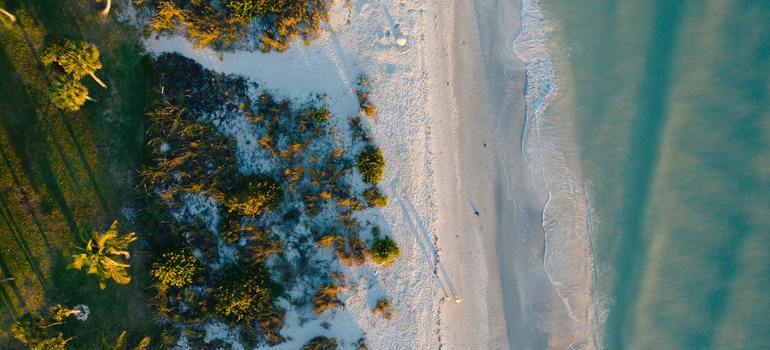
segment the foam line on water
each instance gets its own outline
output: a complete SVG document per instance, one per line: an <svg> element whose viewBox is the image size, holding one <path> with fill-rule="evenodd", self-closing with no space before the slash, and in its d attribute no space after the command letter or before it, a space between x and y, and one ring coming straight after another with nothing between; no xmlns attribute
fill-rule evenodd
<svg viewBox="0 0 770 350"><path fill-rule="evenodd" d="M590 206L585 188L580 182L579 169L571 169L569 155L563 149L568 142L560 142L545 116L549 100L558 92L558 80L553 57L549 53L547 44L552 31L536 0L521 0L521 30L513 43L514 52L525 64L525 113L520 142L521 150L529 171L530 180L534 186L543 192L545 202L541 214L541 222L544 235L543 271L551 284L556 295L564 305L563 318L557 310L546 316L547 332L561 342L570 343L569 348L580 349L600 349L597 322L599 313L594 301L596 293L594 289L595 271L592 254Z"/></svg>

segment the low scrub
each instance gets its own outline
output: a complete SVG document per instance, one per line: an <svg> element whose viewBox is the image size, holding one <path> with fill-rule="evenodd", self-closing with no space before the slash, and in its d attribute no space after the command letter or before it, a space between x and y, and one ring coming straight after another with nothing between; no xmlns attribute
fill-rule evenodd
<svg viewBox="0 0 770 350"><path fill-rule="evenodd" d="M379 238L375 239L370 250L370 253L373 259L377 264L384 265L389 265L396 259L400 256L399 248L394 240L386 236L387 237Z"/></svg>
<svg viewBox="0 0 770 350"><path fill-rule="evenodd" d="M338 347L337 339L333 338L328 338L319 336L312 339L302 347L302 350L336 350Z"/></svg>
<svg viewBox="0 0 770 350"><path fill-rule="evenodd" d="M382 317L387 320L392 319L393 315L392 305L388 299L380 299L372 310L373 314L378 315Z"/></svg>
<svg viewBox="0 0 770 350"><path fill-rule="evenodd" d="M272 281L265 268L258 265L234 267L228 270L222 275L222 284L214 288L213 294L215 312L226 319L239 323L246 324L259 320L266 315L278 312L277 308L273 305L273 300L281 294L281 287Z"/></svg>
<svg viewBox="0 0 770 350"><path fill-rule="evenodd" d="M321 287L316 294L314 301L314 309L317 314L321 314L327 310L333 309L339 306L344 306L343 302L338 298L338 294L345 288L342 286L328 284Z"/></svg>
<svg viewBox="0 0 770 350"><path fill-rule="evenodd" d="M356 95L359 101L360 111L365 115L370 118L375 117L377 112L376 106L372 103L369 97L370 93L370 87L368 79L365 75L361 74L357 80Z"/></svg>
<svg viewBox="0 0 770 350"><path fill-rule="evenodd" d="M378 188L373 186L368 189L364 191L364 197L369 205L375 207L383 208L383 207L387 206L388 201L388 197L381 193Z"/></svg>
<svg viewBox="0 0 770 350"><path fill-rule="evenodd" d="M164 253L159 260L159 261L152 265L151 274L158 282L161 288L175 287L179 288L187 286L192 284L194 278L199 271L199 267L196 258L190 253L186 251Z"/></svg>
<svg viewBox="0 0 770 350"><path fill-rule="evenodd" d="M382 181L386 165L384 157L380 149L374 146L369 146L359 155L358 159L357 166L363 177L364 182L371 184L377 184Z"/></svg>
<svg viewBox="0 0 770 350"><path fill-rule="evenodd" d="M191 1L181 0L134 0L138 6L152 10L152 17L149 24L149 30L158 33L173 33L178 30L184 31L199 48L209 46L215 48L249 47L250 38L241 38L253 33L258 44L257 48L263 52L274 51L285 51L294 40L301 39L308 45L318 36L324 23L328 22L329 0L226 0L222 1L208 0Z"/></svg>

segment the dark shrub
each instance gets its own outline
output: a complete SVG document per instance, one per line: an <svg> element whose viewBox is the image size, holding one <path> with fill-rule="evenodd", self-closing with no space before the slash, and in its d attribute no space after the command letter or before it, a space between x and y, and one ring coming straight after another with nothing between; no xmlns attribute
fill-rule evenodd
<svg viewBox="0 0 770 350"><path fill-rule="evenodd" d="M389 300L385 299L380 299L372 311L375 315L379 315L385 319L388 320L392 319L393 313L391 304Z"/></svg>
<svg viewBox="0 0 770 350"><path fill-rule="evenodd" d="M257 216L277 205L283 197L283 193L278 183L267 178L256 176L249 176L235 186L235 193L230 194L225 200L225 206L230 213L248 216Z"/></svg>
<svg viewBox="0 0 770 350"><path fill-rule="evenodd" d="M222 284L214 288L213 294L214 300L214 311L219 315L228 320L243 324L249 324L254 321L263 321L276 313L281 314L273 304L273 299L280 294L280 286L274 283L263 266L257 265L251 265L233 268L225 272Z"/></svg>
<svg viewBox="0 0 770 350"><path fill-rule="evenodd" d="M376 184L381 181L385 170L385 160L381 151L379 148L372 146L368 146L359 156L357 166L363 177L364 182L371 184Z"/></svg>
<svg viewBox="0 0 770 350"><path fill-rule="evenodd" d="M370 206L379 207L381 208L387 206L388 201L388 197L382 194L378 189L378 188L373 186L364 192L364 196L367 202Z"/></svg>
<svg viewBox="0 0 770 350"><path fill-rule="evenodd" d="M392 263L400 254L399 249L395 241L387 236L383 238L377 238L372 245L370 252L373 259L377 264L388 265Z"/></svg>
<svg viewBox="0 0 770 350"><path fill-rule="evenodd" d="M162 255L159 261L152 265L151 275L159 282L162 287L176 287L180 288L192 284L194 277L199 272L199 267L196 258L190 253L186 251L179 251L166 253Z"/></svg>
<svg viewBox="0 0 770 350"><path fill-rule="evenodd" d="M321 314L325 311L343 305L342 301L338 298L338 294L345 288L344 287L330 284L328 284L321 287L316 294L314 298L314 309L317 314Z"/></svg>
<svg viewBox="0 0 770 350"><path fill-rule="evenodd" d="M328 338L319 336L312 339L302 347L302 350L336 350L338 346L337 342L335 338Z"/></svg>

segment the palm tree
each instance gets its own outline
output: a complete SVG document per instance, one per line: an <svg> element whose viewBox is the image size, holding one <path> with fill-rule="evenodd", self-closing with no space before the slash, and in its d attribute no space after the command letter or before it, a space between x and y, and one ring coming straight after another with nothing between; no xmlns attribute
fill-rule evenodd
<svg viewBox="0 0 770 350"><path fill-rule="evenodd" d="M84 252L73 256L73 262L67 267L80 270L86 269L86 273L96 275L99 281L100 290L106 288L106 280L112 279L119 284L128 284L131 279L126 270L131 265L126 261L130 259L130 254L127 249L130 243L137 239L135 233L130 233L120 236L118 233L118 222L116 219L107 231L103 233L92 231L91 238L83 248L79 248Z"/></svg>
<svg viewBox="0 0 770 350"><path fill-rule="evenodd" d="M88 95L88 91L84 85L80 81L72 79L68 77L61 77L58 79L53 81L51 91L51 100L58 108L71 111L77 111L84 104L86 100L96 101L89 96Z"/></svg>
<svg viewBox="0 0 770 350"><path fill-rule="evenodd" d="M69 308L60 304L56 304L49 308L49 314L52 320L59 324L63 323L68 317L72 316L81 321L86 321L90 313L90 309L88 306L81 304L76 306L72 308Z"/></svg>
<svg viewBox="0 0 770 350"><path fill-rule="evenodd" d="M62 322L57 322L51 323L46 319L38 315L33 315L28 313L23 316L12 326L11 331L14 338L21 343L27 345L29 349L36 350L66 350L66 344L74 338L68 338L66 340L60 332L53 336L48 328L52 326L60 325Z"/></svg>
<svg viewBox="0 0 770 350"><path fill-rule="evenodd" d="M42 58L44 64L50 64L54 62L59 64L67 74L72 75L75 79L79 79L86 75L91 76L101 87L106 88L106 85L95 75L95 71L101 69L102 65L100 61L100 53L98 49L94 44L83 42L75 43L67 39L51 44L45 51Z"/></svg>
<svg viewBox="0 0 770 350"><path fill-rule="evenodd" d="M75 50L70 50L66 52L65 56L60 63L66 72L72 75L78 79L84 75L88 75L95 80L98 84L104 88L108 87L95 75L95 71L101 69L102 65L100 61L100 53L94 44L84 42L80 42L74 45Z"/></svg>
<svg viewBox="0 0 770 350"><path fill-rule="evenodd" d="M102 346L104 350L125 350L125 341L126 331L122 331L115 343L114 347L109 348ZM147 350L151 341L150 337L144 337L139 343L136 347L132 348L132 350Z"/></svg>
<svg viewBox="0 0 770 350"><path fill-rule="evenodd" d="M100 12L100 15L105 16L107 16L108 15L111 8L111 0L106 0L106 5L104 9ZM102 1L98 0L96 1L100 2Z"/></svg>
<svg viewBox="0 0 770 350"><path fill-rule="evenodd" d="M0 8L0 13L1 13L9 17L9 18L12 23L16 21L16 17L12 14L3 8Z"/></svg>

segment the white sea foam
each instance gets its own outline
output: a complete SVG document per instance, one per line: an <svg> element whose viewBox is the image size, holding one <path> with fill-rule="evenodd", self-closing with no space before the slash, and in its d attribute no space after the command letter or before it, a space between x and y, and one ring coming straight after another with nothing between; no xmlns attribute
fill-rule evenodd
<svg viewBox="0 0 770 350"><path fill-rule="evenodd" d="M575 140L570 134L571 121L566 113L547 114L549 100L557 96L558 79L553 58L548 50L549 37L552 31L536 0L523 0L521 12L522 31L514 41L514 51L526 65L525 128L521 141L521 147L533 184L546 200L542 212L542 227L544 234L543 268L558 299L551 305L551 309L542 322L545 333L549 334L549 348L596 349L601 347L597 335L597 309L594 300L594 271L590 237L591 231L590 208L574 155L569 152Z"/></svg>

